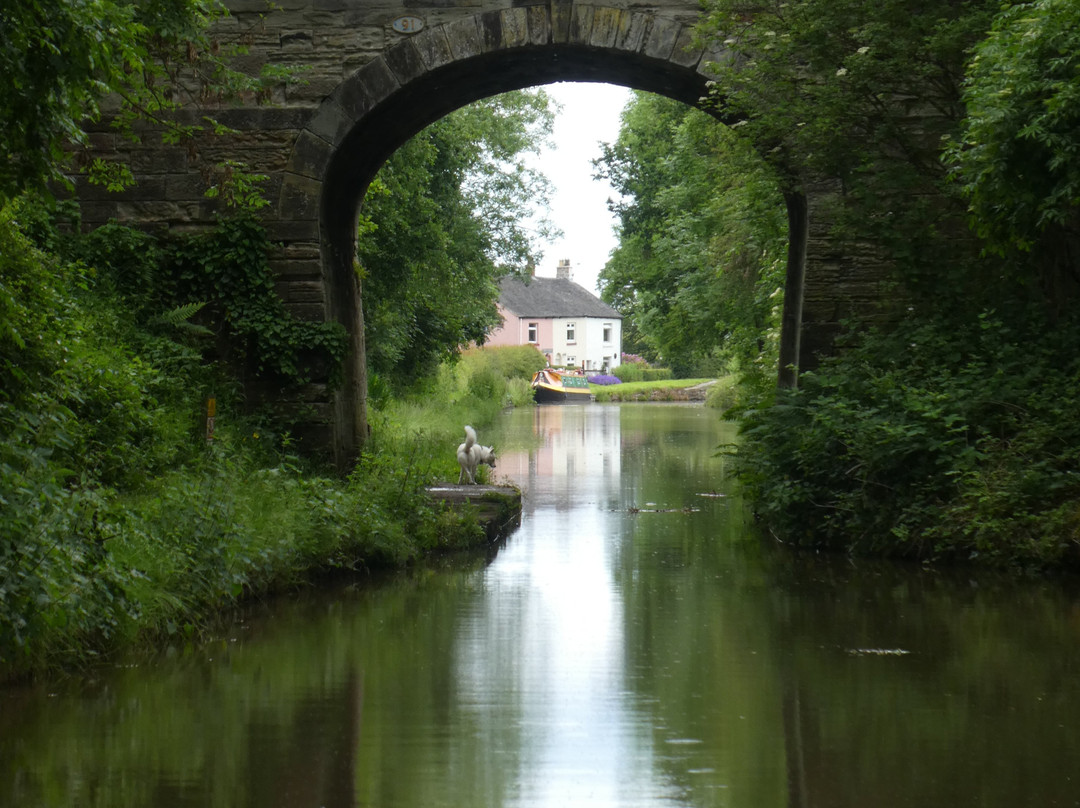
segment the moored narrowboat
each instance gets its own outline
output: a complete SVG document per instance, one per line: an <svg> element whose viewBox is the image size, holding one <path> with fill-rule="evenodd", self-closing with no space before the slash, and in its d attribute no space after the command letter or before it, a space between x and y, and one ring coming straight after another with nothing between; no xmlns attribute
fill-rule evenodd
<svg viewBox="0 0 1080 808"><path fill-rule="evenodd" d="M537 403L563 403L588 402L592 400L592 396L587 379L584 375L559 371L552 368L547 368L535 373L531 383L534 393L534 398Z"/></svg>

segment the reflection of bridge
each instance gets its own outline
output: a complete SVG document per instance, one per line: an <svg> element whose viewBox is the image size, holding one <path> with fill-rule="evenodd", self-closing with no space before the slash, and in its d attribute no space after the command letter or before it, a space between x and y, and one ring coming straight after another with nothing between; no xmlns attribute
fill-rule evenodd
<svg viewBox="0 0 1080 808"><path fill-rule="evenodd" d="M271 237L281 245L272 260L280 293L293 312L307 318L342 321L352 338L344 388L333 393L316 384L307 394L317 416L310 432L312 439L331 446L340 461L352 456L366 432L366 374L361 290L353 266L358 208L368 184L386 158L412 135L457 107L493 94L557 80L604 81L659 93L695 105L706 90L708 65L724 58L695 44L692 26L699 13L697 0L660 0L641 10L622 0L603 5L522 0L389 0L375 5L368 0L285 0L264 16L265 0L225 0L233 12L224 33L246 32L252 47L242 66L255 70L269 62L308 66L307 85L282 89L275 107L244 107L216 110L214 114L237 132L202 145L203 160L239 159L268 176L272 203L265 218ZM184 229L213 221L214 209L202 196L201 166L192 164L185 147L127 147L105 126L91 138L102 153L125 148L140 182L127 193L112 196L90 186L79 186L84 224L95 225L111 219ZM804 196L787 194L793 232L781 364L798 363L800 340L811 349L824 345L836 321L871 293L872 271L862 271L830 253L826 240L807 235L807 206Z"/></svg>

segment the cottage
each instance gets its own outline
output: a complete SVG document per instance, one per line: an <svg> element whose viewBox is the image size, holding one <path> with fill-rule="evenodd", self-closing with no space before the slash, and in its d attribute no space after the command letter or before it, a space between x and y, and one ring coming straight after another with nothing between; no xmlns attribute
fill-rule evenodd
<svg viewBox="0 0 1080 808"><path fill-rule="evenodd" d="M502 280L498 307L503 323L489 335L485 345L500 346L531 344L545 355L549 364L557 367L572 366L595 372L612 371L620 363L622 315L572 280L572 271L569 260L564 259L559 262L556 278L531 277L526 282L512 277Z"/></svg>

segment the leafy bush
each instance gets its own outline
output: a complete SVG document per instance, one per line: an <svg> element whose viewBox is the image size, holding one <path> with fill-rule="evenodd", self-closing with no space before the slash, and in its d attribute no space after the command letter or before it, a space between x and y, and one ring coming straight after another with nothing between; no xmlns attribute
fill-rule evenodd
<svg viewBox="0 0 1080 808"><path fill-rule="evenodd" d="M508 380L506 386L506 395L507 403L511 406L517 407L530 405L534 403L534 396L533 389L529 381L519 377L515 377Z"/></svg>
<svg viewBox="0 0 1080 808"><path fill-rule="evenodd" d="M1031 310L1008 317L988 310L964 322L944 312L913 317L890 334L872 333L812 374L803 374L800 390L779 392L774 406L745 411L737 460L741 479L758 513L779 538L796 545L918 558L971 558L998 564L1039 565L1080 564L1080 424L1080 411L1073 404L1080 395L1080 334L1075 321L1052 323Z"/></svg>
<svg viewBox="0 0 1080 808"><path fill-rule="evenodd" d="M636 363L624 363L618 366L617 371L622 382L625 383L639 382L644 380L644 375L647 365Z"/></svg>
<svg viewBox="0 0 1080 808"><path fill-rule="evenodd" d="M518 377L529 381L535 373L546 366L546 361L543 355L532 346L519 346L487 347L472 349L463 353L460 360L462 368L467 370L478 364L488 367L499 376L509 379Z"/></svg>

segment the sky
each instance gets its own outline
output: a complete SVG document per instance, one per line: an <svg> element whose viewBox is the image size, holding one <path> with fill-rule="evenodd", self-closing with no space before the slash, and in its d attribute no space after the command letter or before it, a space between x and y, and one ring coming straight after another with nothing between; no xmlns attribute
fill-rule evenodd
<svg viewBox="0 0 1080 808"><path fill-rule="evenodd" d="M535 271L538 277L555 277L559 259L569 259L573 270L573 280L596 295L596 278L617 243L613 228L616 219L607 209L607 199L617 195L606 182L593 179L591 160L600 156L599 142L613 142L618 134L620 113L630 97L630 90L612 85L591 83L558 83L545 86L546 91L564 107L555 120L552 148L541 153L540 165L554 186L549 217L564 233L563 237L542 245L543 257Z"/></svg>

